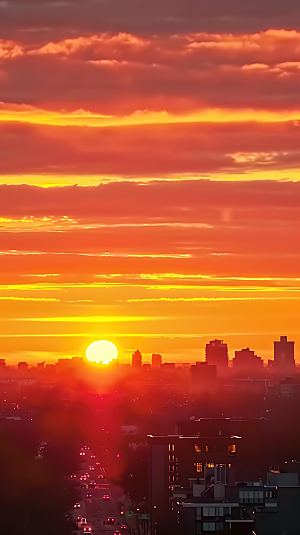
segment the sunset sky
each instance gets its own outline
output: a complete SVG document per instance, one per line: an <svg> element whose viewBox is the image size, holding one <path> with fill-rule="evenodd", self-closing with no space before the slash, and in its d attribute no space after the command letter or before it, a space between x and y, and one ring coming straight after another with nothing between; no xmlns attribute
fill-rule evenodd
<svg viewBox="0 0 300 535"><path fill-rule="evenodd" d="M220 338L228 343L230 356L247 345L265 360L272 357L272 342L283 334L296 341L296 362L300 360L300 0L150 0L65 0L0 0L0 274L1 355L8 363L50 361L83 354L89 343L103 338L117 344L121 361L126 362L138 347L149 362L151 353L160 352L165 361L187 362L204 359L204 346L211 338Z"/></svg>

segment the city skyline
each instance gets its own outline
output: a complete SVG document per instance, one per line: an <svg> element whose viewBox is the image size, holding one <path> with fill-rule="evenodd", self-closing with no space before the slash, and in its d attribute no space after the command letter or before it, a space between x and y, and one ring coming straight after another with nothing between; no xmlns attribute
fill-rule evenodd
<svg viewBox="0 0 300 535"><path fill-rule="evenodd" d="M15 366L21 364L31 365L32 367L69 361L78 362L85 362L94 366L100 365L104 368L112 366L115 362L126 365L131 364L133 368L139 368L144 365L158 368L163 364L172 364L179 367L182 365L192 365L203 362L215 367L220 371L225 368L231 368L252 371L257 371L263 368L284 373L293 372L299 363L297 361L297 348L295 349L295 342L291 340L285 335L281 335L279 340L273 340L273 348L271 356L267 361L264 361L261 356L257 355L255 349L250 349L249 346L242 348L233 348L229 351L227 342L219 339L207 340L202 355L200 352L195 361L188 361L184 359L181 361L173 361L167 360L163 354L157 353L143 354L138 348L132 353L130 358L126 358L118 352L118 348L113 343L104 341L104 343L114 347L115 355L106 357L103 353L103 363L101 360L101 349L98 350L97 356L94 354L92 358L87 356L88 346L84 355L67 356L58 356L57 360L37 362L20 360L15 362L6 362L6 358L0 358L0 365ZM253 362L257 361L258 367L252 368Z"/></svg>

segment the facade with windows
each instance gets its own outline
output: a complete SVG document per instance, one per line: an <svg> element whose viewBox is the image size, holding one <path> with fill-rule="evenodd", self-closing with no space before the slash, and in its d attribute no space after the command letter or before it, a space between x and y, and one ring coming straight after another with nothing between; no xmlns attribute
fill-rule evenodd
<svg viewBox="0 0 300 535"><path fill-rule="evenodd" d="M148 435L149 455L149 492L153 531L156 535L165 534L167 529L166 522L170 523L170 500L173 488L186 486L190 485L190 480L195 480L202 484L203 489L213 481L221 478L226 483L232 484L234 480L234 465L238 450L238 445L241 439L240 437L223 435L220 425L219 433L214 436L186 436L178 435L156 436Z"/></svg>

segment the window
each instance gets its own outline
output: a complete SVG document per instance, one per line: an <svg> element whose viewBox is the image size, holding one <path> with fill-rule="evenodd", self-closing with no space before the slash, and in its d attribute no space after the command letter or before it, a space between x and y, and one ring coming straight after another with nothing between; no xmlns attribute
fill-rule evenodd
<svg viewBox="0 0 300 535"><path fill-rule="evenodd" d="M219 430L219 436L222 436L222 430Z"/></svg>
<svg viewBox="0 0 300 535"><path fill-rule="evenodd" d="M206 463L206 466L209 468L214 468L215 464L214 466L214 463Z"/></svg>
<svg viewBox="0 0 300 535"><path fill-rule="evenodd" d="M194 449L195 447L195 452L200 453L202 452L200 447L196 444L195 443Z"/></svg>
<svg viewBox="0 0 300 535"><path fill-rule="evenodd" d="M169 462L174 462L175 458L174 455L169 455Z"/></svg>
<svg viewBox="0 0 300 535"><path fill-rule="evenodd" d="M175 470L175 469L174 465L169 465L169 472L174 472Z"/></svg>
<svg viewBox="0 0 300 535"><path fill-rule="evenodd" d="M208 452L209 452L209 447L207 444L205 447L205 451Z"/></svg>
<svg viewBox="0 0 300 535"><path fill-rule="evenodd" d="M266 491L266 498L270 498L272 499L277 497L277 493L276 490L272 490L270 491Z"/></svg>
<svg viewBox="0 0 300 535"><path fill-rule="evenodd" d="M239 499L240 503L263 503L263 491L239 491ZM266 497L268 497L270 491L266 491Z"/></svg>
<svg viewBox="0 0 300 535"><path fill-rule="evenodd" d="M196 472L203 472L203 464L199 462L195 463L194 462L195 469L196 467Z"/></svg>
<svg viewBox="0 0 300 535"><path fill-rule="evenodd" d="M169 482L174 482L175 480L174 476L170 476L169 474Z"/></svg>
<svg viewBox="0 0 300 535"><path fill-rule="evenodd" d="M203 531L205 531L203 532L210 531L214 532L215 530L215 522L204 522L203 525Z"/></svg>
<svg viewBox="0 0 300 535"><path fill-rule="evenodd" d="M233 454L236 453L236 446L237 445L233 444L229 446L228 447L228 452Z"/></svg>
<svg viewBox="0 0 300 535"><path fill-rule="evenodd" d="M173 451L172 452L176 449L175 448L174 444L169 444L169 451Z"/></svg>
<svg viewBox="0 0 300 535"><path fill-rule="evenodd" d="M222 517L224 514L224 508L222 507L203 507L203 517Z"/></svg>

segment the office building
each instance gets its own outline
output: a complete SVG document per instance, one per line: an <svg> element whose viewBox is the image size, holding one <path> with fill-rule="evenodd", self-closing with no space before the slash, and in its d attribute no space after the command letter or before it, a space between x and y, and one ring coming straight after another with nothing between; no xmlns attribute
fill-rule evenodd
<svg viewBox="0 0 300 535"><path fill-rule="evenodd" d="M217 368L228 368L228 348L227 344L220 340L215 339L215 340L209 342L206 346L205 351L205 355L207 364L217 366Z"/></svg>
<svg viewBox="0 0 300 535"><path fill-rule="evenodd" d="M201 362L197 361L195 365L192 365L190 369L191 383L192 394L196 396L200 395L204 391L212 391L216 389L217 381L217 365L211 365L206 362Z"/></svg>
<svg viewBox="0 0 300 535"><path fill-rule="evenodd" d="M233 367L235 371L241 371L250 372L261 371L263 368L263 362L262 358L255 355L254 351L251 351L248 347L239 351L235 351L235 357L233 360Z"/></svg>
<svg viewBox="0 0 300 535"><path fill-rule="evenodd" d="M286 371L292 371L295 369L294 348L294 341L287 341L287 336L280 336L280 341L274 341L274 359L273 368L277 371L285 372Z"/></svg>
<svg viewBox="0 0 300 535"><path fill-rule="evenodd" d="M24 362L19 362L18 365L18 371L19 375L25 374L26 376L28 372L28 363Z"/></svg>
<svg viewBox="0 0 300 535"><path fill-rule="evenodd" d="M215 465L222 465L223 474L229 484L234 484L234 463L238 452L240 437L230 435L227 419L216 420L212 419L201 419L201 435L189 436L180 435L148 436L149 452L149 489L150 507L152 514L153 533L162 534L166 533L167 526L170 519L170 509L169 505L171 493L174 487L188 487L191 480L202 484L204 489L215 477Z"/></svg>
<svg viewBox="0 0 300 535"><path fill-rule="evenodd" d="M162 362L162 356L159 354L154 354L156 353L152 354L152 368L159 368L161 366Z"/></svg>
<svg viewBox="0 0 300 535"><path fill-rule="evenodd" d="M136 350L132 355L132 367L135 368L141 368L142 364L142 355L140 351L138 350Z"/></svg>

